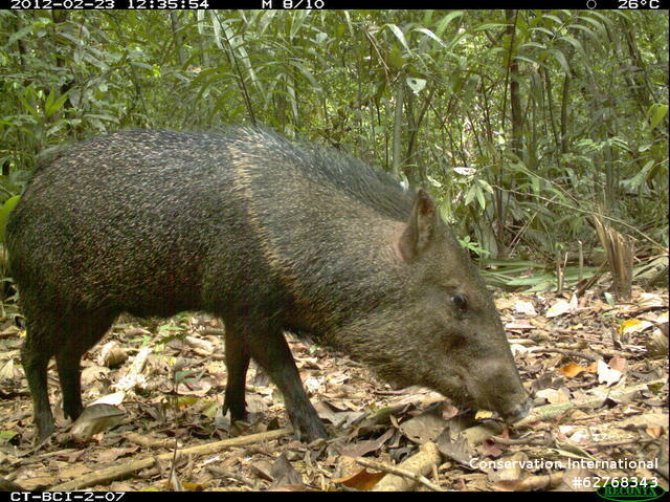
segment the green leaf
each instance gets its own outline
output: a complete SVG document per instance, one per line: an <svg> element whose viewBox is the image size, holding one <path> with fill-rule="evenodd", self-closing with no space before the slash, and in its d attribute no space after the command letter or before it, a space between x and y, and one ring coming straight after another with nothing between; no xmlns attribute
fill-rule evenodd
<svg viewBox="0 0 670 502"><path fill-rule="evenodd" d="M446 15L439 23L435 31L438 37L441 37L443 33L449 24L455 19L459 17L463 16L464 12L462 11L454 11Z"/></svg>
<svg viewBox="0 0 670 502"><path fill-rule="evenodd" d="M540 62L529 57L528 57L521 55L514 55L514 60L524 61L531 64L532 65L540 65Z"/></svg>
<svg viewBox="0 0 670 502"><path fill-rule="evenodd" d="M418 28L414 31L418 31L424 34L430 38L431 38L437 42L443 47L447 47L446 46L439 37L434 34L431 30L424 28Z"/></svg>
<svg viewBox="0 0 670 502"><path fill-rule="evenodd" d="M22 39L30 35L33 36L33 25L29 25L13 33L6 44L3 46L3 50L8 50L13 44Z"/></svg>
<svg viewBox="0 0 670 502"><path fill-rule="evenodd" d="M579 30L584 32L591 37L594 41L599 42L598 36L596 35L594 31L587 27L579 24L572 24L567 27L574 29Z"/></svg>
<svg viewBox="0 0 670 502"><path fill-rule="evenodd" d="M3 445L8 443L18 436L18 433L14 431L10 430L4 430L0 431L0 444L4 444Z"/></svg>
<svg viewBox="0 0 670 502"><path fill-rule="evenodd" d="M344 13L346 21L347 26L349 30L350 36L353 38L357 32L357 27L353 25L349 11L344 11Z"/></svg>
<svg viewBox="0 0 670 502"><path fill-rule="evenodd" d="M298 11L294 13L292 17L292 21L290 31L290 40L294 39L302 26L307 19L310 14L310 10L301 10L303 11Z"/></svg>
<svg viewBox="0 0 670 502"><path fill-rule="evenodd" d="M447 49L451 50L452 49L459 44L460 41L467 37L467 32L462 32L464 33L457 34L454 38L450 40L447 46ZM452 57L456 59L456 56L452 55L449 53L445 54ZM464 66L463 65L459 63L460 66Z"/></svg>
<svg viewBox="0 0 670 502"><path fill-rule="evenodd" d="M475 198L476 187L473 183L473 185L471 185L466 195L464 200L464 204L465 206L469 206Z"/></svg>
<svg viewBox="0 0 670 502"><path fill-rule="evenodd" d="M477 179L476 182L481 188L482 190L487 192L491 194L492 195L494 194L494 190L491 186L486 180L482 179Z"/></svg>
<svg viewBox="0 0 670 502"><path fill-rule="evenodd" d="M18 95L19 100L33 118L39 121L41 118L40 114L35 107L32 106L28 101L24 95L20 94L21 95Z"/></svg>
<svg viewBox="0 0 670 502"><path fill-rule="evenodd" d="M561 25L565 22L558 17L553 15L546 14L542 16L544 17L543 18L553 21L560 26Z"/></svg>
<svg viewBox="0 0 670 502"><path fill-rule="evenodd" d="M49 95L45 104L45 114L47 118L50 118L62 108L66 100L67 100L68 94L66 93L57 98L55 96L55 89L52 89L49 94Z"/></svg>
<svg viewBox="0 0 670 502"><path fill-rule="evenodd" d="M18 195L14 195L5 202L0 209L0 242L5 242L5 237L6 225L10 214L22 196Z"/></svg>
<svg viewBox="0 0 670 502"><path fill-rule="evenodd" d="M193 381L193 376L197 373L193 370L183 370L181 371L177 371L175 374L174 379L176 383L186 382L187 381Z"/></svg>
<svg viewBox="0 0 670 502"><path fill-rule="evenodd" d="M645 182L648 176L650 171L655 164L655 160L649 160L645 165L636 175L631 178L627 180L624 180L620 183L632 191L637 191Z"/></svg>
<svg viewBox="0 0 670 502"><path fill-rule="evenodd" d="M411 53L411 51L408 45L404 35L402 31L397 25L390 23L389 23L384 26L387 26L393 33L406 50Z"/></svg>
<svg viewBox="0 0 670 502"><path fill-rule="evenodd" d="M602 14L596 11L589 11L590 15L597 18L601 20L603 24L604 29L605 25L609 25L611 27L613 23L613 20Z"/></svg>
<svg viewBox="0 0 670 502"><path fill-rule="evenodd" d="M527 48L529 47L536 48L541 50L545 50L547 49L546 45L535 42L527 42L519 46L519 49Z"/></svg>
<svg viewBox="0 0 670 502"><path fill-rule="evenodd" d="M565 73L569 75L571 72L570 66L564 54L559 50L555 49L551 49L551 53L558 61Z"/></svg>
<svg viewBox="0 0 670 502"><path fill-rule="evenodd" d="M400 70L404 64L404 60L402 51L399 47L394 45L391 49L388 54L387 61L390 67L396 70Z"/></svg>
<svg viewBox="0 0 670 502"><path fill-rule="evenodd" d="M475 32L493 29L505 28L509 27L507 23L485 23L475 28Z"/></svg>
<svg viewBox="0 0 670 502"><path fill-rule="evenodd" d="M259 31L259 35L263 35L271 23L278 11L274 10L269 10L262 13L258 20Z"/></svg>
<svg viewBox="0 0 670 502"><path fill-rule="evenodd" d="M441 188L443 184L431 176L429 175L426 176L428 182L434 187L439 188Z"/></svg>
<svg viewBox="0 0 670 502"><path fill-rule="evenodd" d="M555 32L552 31L546 28L538 26L538 27L533 28L534 31L538 31L547 35L552 38L556 36Z"/></svg>
<svg viewBox="0 0 670 502"><path fill-rule="evenodd" d="M306 67L299 61L294 60L289 62L293 66L312 84L313 90L321 90L321 86L312 74L307 67Z"/></svg>
<svg viewBox="0 0 670 502"><path fill-rule="evenodd" d="M651 115L650 124L651 130L657 127L665 117L668 112L668 105L660 104L653 104L649 109L649 115Z"/></svg>
<svg viewBox="0 0 670 502"><path fill-rule="evenodd" d="M534 194L540 194L540 181L538 177L533 175L530 179L531 184L532 188Z"/></svg>
<svg viewBox="0 0 670 502"><path fill-rule="evenodd" d="M586 58L586 54L583 45L577 39L572 36L568 35L566 35L561 37L557 40L561 40L566 42L570 44L581 54Z"/></svg>
<svg viewBox="0 0 670 502"><path fill-rule="evenodd" d="M486 202L485 197L483 191L479 185L477 185L476 191L475 195L476 193L477 200L482 210L486 210Z"/></svg>
<svg viewBox="0 0 670 502"><path fill-rule="evenodd" d="M587 22L596 28L599 32L604 33L605 33L605 29L603 25L598 21L597 20L587 16L580 16L580 20Z"/></svg>

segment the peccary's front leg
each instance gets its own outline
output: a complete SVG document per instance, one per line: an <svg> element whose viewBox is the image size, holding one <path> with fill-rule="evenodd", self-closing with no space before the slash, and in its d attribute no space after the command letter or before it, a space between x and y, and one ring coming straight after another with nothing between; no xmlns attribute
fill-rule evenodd
<svg viewBox="0 0 670 502"><path fill-rule="evenodd" d="M309 400L306 394L293 358L283 333L279 330L250 330L246 337L249 354L267 373L283 394L287 411L294 428L295 435L298 439L308 441L328 436L323 424Z"/></svg>

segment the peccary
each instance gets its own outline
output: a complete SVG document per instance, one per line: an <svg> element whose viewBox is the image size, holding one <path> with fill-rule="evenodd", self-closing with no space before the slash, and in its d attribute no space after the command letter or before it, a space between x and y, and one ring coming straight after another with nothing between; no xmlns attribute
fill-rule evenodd
<svg viewBox="0 0 670 502"><path fill-rule="evenodd" d="M495 306L477 271L438 214L434 201L424 190L404 190L396 180L348 156L308 145L296 146L274 133L250 128L232 128L220 134L147 131L118 132L71 146L37 170L7 225L7 246L27 325L22 361L30 388L39 438L45 438L55 429L47 392L47 364L52 355L56 358L65 414L74 420L81 414L80 357L102 338L120 312L141 316L168 316L186 310L206 311L220 317L224 323L227 378L224 406L235 420L245 417L245 378L250 358L256 360L282 392L297 437L310 440L327 434L304 390L283 332L305 333L364 362L383 377L401 384L417 384L432 388L460 403L492 409L511 419L522 417L530 407Z"/></svg>

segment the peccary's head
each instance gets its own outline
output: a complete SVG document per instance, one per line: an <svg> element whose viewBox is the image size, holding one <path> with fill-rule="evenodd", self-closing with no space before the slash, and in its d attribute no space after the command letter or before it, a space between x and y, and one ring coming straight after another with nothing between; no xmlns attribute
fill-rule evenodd
<svg viewBox="0 0 670 502"><path fill-rule="evenodd" d="M405 385L421 385L434 389L458 403L496 411L509 420L519 419L530 410L530 401L521 383L505 333L493 301L476 269L440 217L430 196L422 190L417 194L409 220L388 233L384 260L391 271L391 281L396 284L385 292L386 299L349 325L341 337L347 351L368 363L385 379Z"/></svg>

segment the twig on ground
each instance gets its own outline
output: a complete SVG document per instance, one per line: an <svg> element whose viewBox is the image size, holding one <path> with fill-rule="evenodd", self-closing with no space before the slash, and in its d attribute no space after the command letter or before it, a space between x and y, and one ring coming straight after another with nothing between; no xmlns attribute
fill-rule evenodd
<svg viewBox="0 0 670 502"><path fill-rule="evenodd" d="M70 491L106 483L128 476L135 472L152 466L159 460L172 460L175 452L169 452L161 455L156 455L121 465L99 470L74 480L51 487L49 491ZM291 433L291 429L281 429L229 439L187 448L179 451L177 456L190 455L204 455L216 453L225 448L243 446L257 442L277 439Z"/></svg>
<svg viewBox="0 0 670 502"><path fill-rule="evenodd" d="M367 459L357 458L356 462L363 466L389 473L385 477L381 479L374 488L375 491L406 491L412 489L417 482L434 491L444 491L443 489L426 478L425 475L431 472L434 466L441 461L441 457L436 445L430 441L421 446L419 452L397 466L392 466L379 462Z"/></svg>
<svg viewBox="0 0 670 502"><path fill-rule="evenodd" d="M536 349L531 349L533 353L558 353L572 357L584 359L596 362L601 358L582 352L557 348L538 348Z"/></svg>

